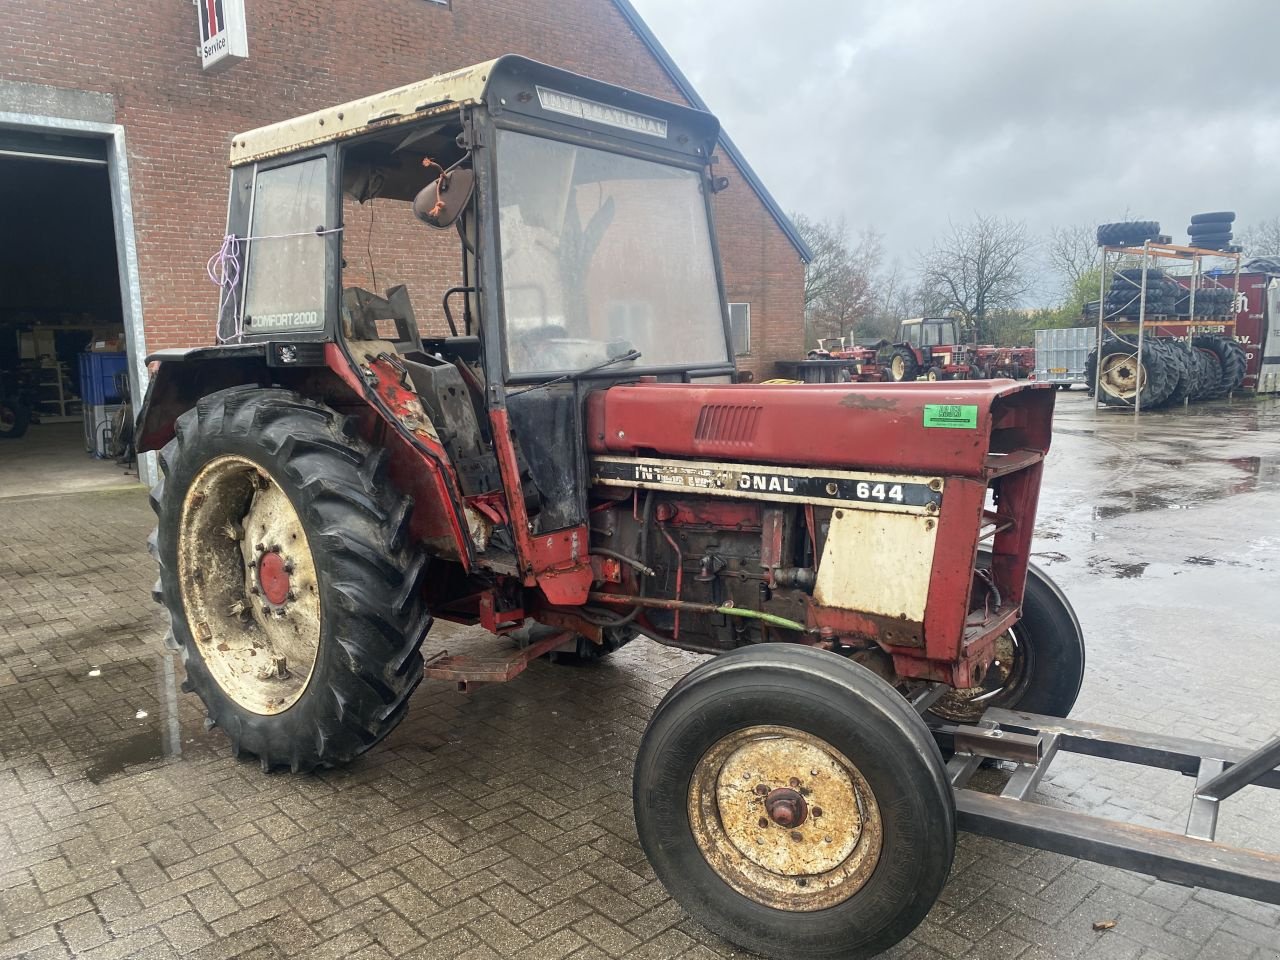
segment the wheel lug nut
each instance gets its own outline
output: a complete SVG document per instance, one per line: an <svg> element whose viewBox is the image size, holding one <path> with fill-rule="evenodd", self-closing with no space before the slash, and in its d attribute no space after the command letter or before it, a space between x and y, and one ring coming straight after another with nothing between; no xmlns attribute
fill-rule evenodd
<svg viewBox="0 0 1280 960"><path fill-rule="evenodd" d="M799 787L801 782L799 778L795 777L791 777L789 781L790 786L795 787Z"/></svg>
<svg viewBox="0 0 1280 960"><path fill-rule="evenodd" d="M264 616L269 616L271 612L270 607L264 604L261 609Z"/></svg>
<svg viewBox="0 0 1280 960"><path fill-rule="evenodd" d="M815 817L821 817L823 813L822 808L818 807L814 807L812 810L812 815Z"/></svg>
<svg viewBox="0 0 1280 960"><path fill-rule="evenodd" d="M767 828L769 824L769 821L767 817L761 817L759 820L759 826L762 828Z"/></svg>
<svg viewBox="0 0 1280 960"><path fill-rule="evenodd" d="M800 843L803 839L803 835L797 831L793 831L790 835L792 840Z"/></svg>
<svg viewBox="0 0 1280 960"><path fill-rule="evenodd" d="M761 796L765 796L770 792L769 787L765 784L758 784L754 789L754 793Z"/></svg>
<svg viewBox="0 0 1280 960"><path fill-rule="evenodd" d="M270 549L272 553L280 554L281 550L281 546L278 544L274 544Z"/></svg>
<svg viewBox="0 0 1280 960"><path fill-rule="evenodd" d="M255 544L254 548L257 553L263 553L265 550L265 545L260 542Z"/></svg>
<svg viewBox="0 0 1280 960"><path fill-rule="evenodd" d="M294 565L290 562L286 562L284 566L284 572L291 575L294 571Z"/></svg>
<svg viewBox="0 0 1280 960"><path fill-rule="evenodd" d="M255 585L250 588L251 595L258 596L260 592L259 588Z"/></svg>
<svg viewBox="0 0 1280 960"><path fill-rule="evenodd" d="M287 599L291 601L296 600L296 595L295 591L291 590L287 593Z"/></svg>

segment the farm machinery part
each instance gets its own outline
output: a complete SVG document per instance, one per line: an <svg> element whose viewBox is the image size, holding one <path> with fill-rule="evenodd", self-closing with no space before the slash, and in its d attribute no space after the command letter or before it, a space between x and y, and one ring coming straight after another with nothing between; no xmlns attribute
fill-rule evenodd
<svg viewBox="0 0 1280 960"><path fill-rule="evenodd" d="M922 920L945 882L955 846L956 797L934 735L908 696L951 736L958 757L991 708L1066 716L1085 668L1082 631L1064 595L1028 560L1055 396L1048 385L1002 382L766 386L737 382L709 199L726 184L710 171L719 125L709 115L511 56L236 136L215 347L160 352L137 427L137 449L156 452L162 478L153 491L157 587L187 679L237 753L298 772L344 763L376 745L399 723L424 677L468 688L513 679L540 655L599 660L639 634L668 646L718 655L676 685L655 712L637 757L633 796L641 844L674 898L697 919L735 942L774 957L871 956L900 940ZM345 224L376 197L383 228L405 237L419 225L457 231L460 281L442 295L449 336L421 336L412 293L403 284L377 293L350 284L364 244L344 244ZM501 647L491 656L420 652L434 617L484 627Z"/></svg>

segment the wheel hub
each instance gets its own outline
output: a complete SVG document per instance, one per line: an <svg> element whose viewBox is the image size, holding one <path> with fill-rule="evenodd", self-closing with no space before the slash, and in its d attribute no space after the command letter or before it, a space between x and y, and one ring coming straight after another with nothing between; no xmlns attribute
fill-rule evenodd
<svg viewBox="0 0 1280 960"><path fill-rule="evenodd" d="M866 881L878 862L882 833L880 814L869 785L854 765L822 739L792 728L759 725L732 733L710 749L697 766L690 785L689 814L694 837L709 864L732 888L756 901L784 910L807 911L823 909L851 897Z"/></svg>
<svg viewBox="0 0 1280 960"><path fill-rule="evenodd" d="M769 792L765 799L765 807L768 817L777 825L789 828L802 826L808 817L808 806L803 794L789 787L780 787Z"/></svg>
<svg viewBox="0 0 1280 960"><path fill-rule="evenodd" d="M263 596L274 606L283 607L290 598L291 587L290 569L276 547L274 551L264 553L257 565L257 579Z"/></svg>

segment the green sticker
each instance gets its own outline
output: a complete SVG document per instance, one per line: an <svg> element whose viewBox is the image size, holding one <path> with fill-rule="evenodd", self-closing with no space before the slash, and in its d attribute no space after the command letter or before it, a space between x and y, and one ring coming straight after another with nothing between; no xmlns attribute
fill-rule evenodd
<svg viewBox="0 0 1280 960"><path fill-rule="evenodd" d="M930 427L968 429L976 429L978 418L978 405L938 404L925 404L923 412L923 426Z"/></svg>

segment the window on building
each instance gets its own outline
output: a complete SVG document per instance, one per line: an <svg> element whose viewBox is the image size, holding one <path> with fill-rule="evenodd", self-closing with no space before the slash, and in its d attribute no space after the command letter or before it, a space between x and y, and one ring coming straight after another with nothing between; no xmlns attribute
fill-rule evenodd
<svg viewBox="0 0 1280 960"><path fill-rule="evenodd" d="M750 303L729 303L729 310L731 337L735 356L742 356L749 355L751 351L751 326Z"/></svg>

